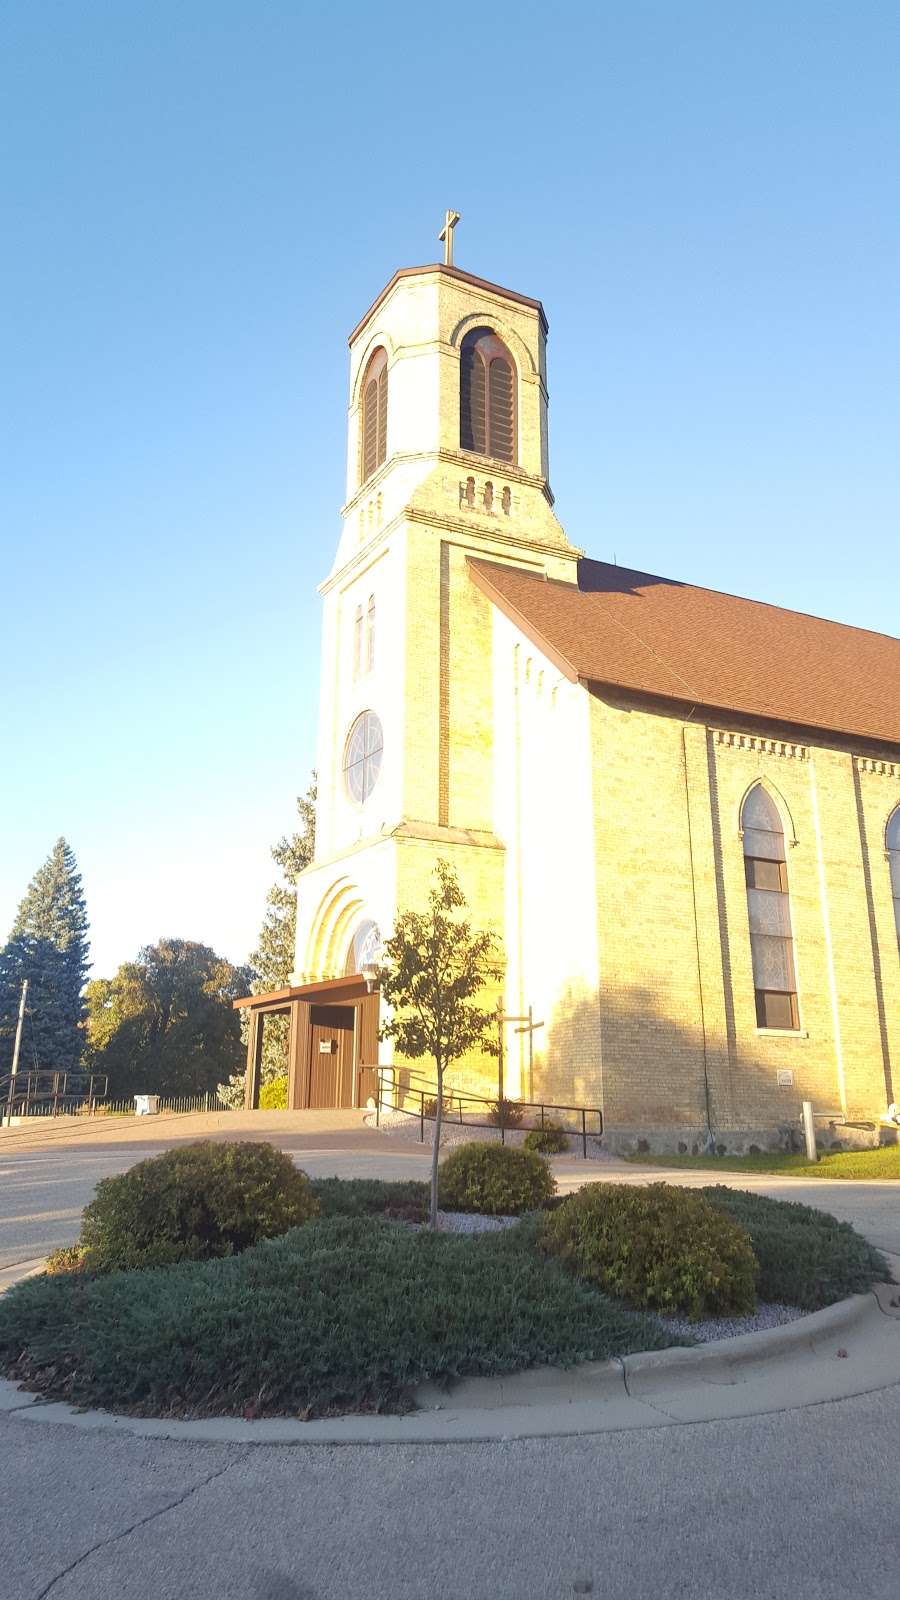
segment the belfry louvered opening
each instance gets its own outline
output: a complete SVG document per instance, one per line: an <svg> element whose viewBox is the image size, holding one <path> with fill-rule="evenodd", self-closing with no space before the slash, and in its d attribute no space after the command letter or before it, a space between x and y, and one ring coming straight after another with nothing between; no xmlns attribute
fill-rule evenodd
<svg viewBox="0 0 900 1600"><path fill-rule="evenodd" d="M468 333L462 343L460 357L460 444L462 449L507 462L516 462L516 419L515 368L509 351L501 339L488 328L477 328Z"/></svg>
<svg viewBox="0 0 900 1600"><path fill-rule="evenodd" d="M386 351L381 348L374 352L368 364L362 386L361 465L361 482L365 482L386 459L388 379Z"/></svg>

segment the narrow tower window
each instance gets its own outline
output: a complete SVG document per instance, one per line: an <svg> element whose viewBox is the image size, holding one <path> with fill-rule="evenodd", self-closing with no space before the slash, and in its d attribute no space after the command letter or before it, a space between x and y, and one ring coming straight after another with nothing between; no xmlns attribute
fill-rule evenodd
<svg viewBox="0 0 900 1600"><path fill-rule="evenodd" d="M366 631L366 669L368 673L374 669L375 659L375 634L376 616L375 599L373 594L368 601Z"/></svg>
<svg viewBox="0 0 900 1600"><path fill-rule="evenodd" d="M354 679L359 677L362 670L364 623L363 608L361 604L356 607L354 623L353 662L353 675Z"/></svg>
<svg viewBox="0 0 900 1600"><path fill-rule="evenodd" d="M463 340L460 355L460 444L462 449L507 462L516 461L515 369L509 350L490 329L480 328L472 330Z"/></svg>
<svg viewBox="0 0 900 1600"><path fill-rule="evenodd" d="M890 872L894 911L898 939L900 943L900 806L894 812L889 821L886 836L886 843Z"/></svg>
<svg viewBox="0 0 900 1600"><path fill-rule="evenodd" d="M793 946L783 826L777 808L764 788L757 783L744 800L741 817L757 1020L759 1027L794 1030L799 1026Z"/></svg>
<svg viewBox="0 0 900 1600"><path fill-rule="evenodd" d="M386 459L387 417L387 353L381 348L374 352L368 364L362 386L361 455L361 482L365 482Z"/></svg>

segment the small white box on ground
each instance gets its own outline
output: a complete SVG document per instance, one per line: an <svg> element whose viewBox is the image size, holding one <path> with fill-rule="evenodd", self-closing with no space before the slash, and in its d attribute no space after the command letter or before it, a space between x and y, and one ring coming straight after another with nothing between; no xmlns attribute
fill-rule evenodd
<svg viewBox="0 0 900 1600"><path fill-rule="evenodd" d="M158 1111L158 1096L152 1094L134 1095L135 1115L141 1115L156 1114Z"/></svg>

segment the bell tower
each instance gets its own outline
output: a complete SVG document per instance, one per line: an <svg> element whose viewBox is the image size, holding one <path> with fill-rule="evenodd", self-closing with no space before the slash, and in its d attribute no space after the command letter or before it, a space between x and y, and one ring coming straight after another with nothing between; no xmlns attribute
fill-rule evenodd
<svg viewBox="0 0 900 1600"><path fill-rule="evenodd" d="M442 232L445 262L397 271L349 336L350 357L346 499L334 566L320 588L323 600L316 860L299 879L296 983L340 977L351 968L361 928L389 930L399 908L422 903L440 857L454 864L476 922L503 935L504 843L495 830L491 604L471 580L467 562L473 557L523 566L563 581L576 582L578 555L554 515L549 481L546 361L547 320L540 302L462 271L452 261L457 213L448 212Z"/></svg>

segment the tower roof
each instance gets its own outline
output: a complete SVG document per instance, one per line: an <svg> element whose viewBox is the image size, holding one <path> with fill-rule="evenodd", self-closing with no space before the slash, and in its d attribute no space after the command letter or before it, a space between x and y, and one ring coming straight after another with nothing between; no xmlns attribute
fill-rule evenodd
<svg viewBox="0 0 900 1600"><path fill-rule="evenodd" d="M352 345L359 334L399 281L405 278L433 274L469 285L497 296L536 309L545 335L549 327L543 307L540 301L494 283L452 266L436 263L421 266L398 269L358 322L348 337L348 343Z"/></svg>
<svg viewBox="0 0 900 1600"><path fill-rule="evenodd" d="M900 745L900 639L789 610L598 561L580 560L577 584L556 581L515 567L469 558L469 569L476 584L571 680L739 713L772 722L857 736L870 741Z"/></svg>

